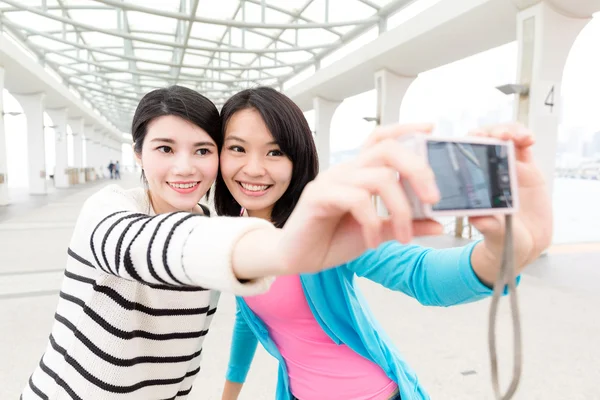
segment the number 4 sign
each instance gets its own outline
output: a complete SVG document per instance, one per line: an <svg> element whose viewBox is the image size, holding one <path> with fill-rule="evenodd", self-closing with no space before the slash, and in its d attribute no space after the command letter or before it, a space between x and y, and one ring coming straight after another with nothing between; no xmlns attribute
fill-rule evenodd
<svg viewBox="0 0 600 400"><path fill-rule="evenodd" d="M537 109L540 110L543 115L554 116L558 117L560 112L559 108L560 96L560 84L556 82L540 82L540 89L539 95L542 102L539 104L540 100L538 100L538 104L542 107Z"/></svg>
<svg viewBox="0 0 600 400"><path fill-rule="evenodd" d="M547 95L544 104L545 105L550 107L550 113L552 113L554 108L555 103L554 102L554 98L555 86L553 85Z"/></svg>

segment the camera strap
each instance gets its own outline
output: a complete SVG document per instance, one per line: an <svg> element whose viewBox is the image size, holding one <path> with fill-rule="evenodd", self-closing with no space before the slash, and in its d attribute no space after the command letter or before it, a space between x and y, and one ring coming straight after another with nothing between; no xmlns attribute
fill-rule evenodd
<svg viewBox="0 0 600 400"><path fill-rule="evenodd" d="M493 388L496 400L508 400L512 398L516 391L519 383L522 367L522 347L521 328L517 298L512 220L512 215L506 215L505 232L505 238L500 271L493 287L493 294L490 307L488 339L491 363L491 372ZM496 322L499 302L506 286L508 286L508 295L510 298L510 306L512 315L513 331L513 376L510 384L505 394L501 394L498 373L498 364L496 348Z"/></svg>

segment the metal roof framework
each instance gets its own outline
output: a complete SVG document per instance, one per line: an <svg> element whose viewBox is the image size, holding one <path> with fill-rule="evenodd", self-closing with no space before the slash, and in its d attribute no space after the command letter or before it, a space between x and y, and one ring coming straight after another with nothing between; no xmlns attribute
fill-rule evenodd
<svg viewBox="0 0 600 400"><path fill-rule="evenodd" d="M321 60L373 28L385 31L388 18L416 0L0 0L0 24L2 31L20 43L41 63L91 107L95 109L123 132L128 132L132 115L140 98L151 89L177 84L198 90L219 105L236 92L259 84L283 89L283 84L307 69L320 67Z"/></svg>

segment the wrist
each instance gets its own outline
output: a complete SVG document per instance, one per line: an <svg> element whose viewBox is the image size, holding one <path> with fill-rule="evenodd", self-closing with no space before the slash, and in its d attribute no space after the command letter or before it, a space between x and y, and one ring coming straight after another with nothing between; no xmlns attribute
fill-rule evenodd
<svg viewBox="0 0 600 400"><path fill-rule="evenodd" d="M501 260L494 252L490 250L484 240L476 244L471 254L471 265L474 272L482 283L490 288L493 287L494 283L498 276Z"/></svg>
<svg viewBox="0 0 600 400"><path fill-rule="evenodd" d="M268 276L281 275L285 269L283 258L279 250L278 244L281 239L282 234L281 230L270 226L270 227L254 229L244 234L237 242L233 249L232 256L232 265L233 271L237 278L241 280L249 280Z"/></svg>

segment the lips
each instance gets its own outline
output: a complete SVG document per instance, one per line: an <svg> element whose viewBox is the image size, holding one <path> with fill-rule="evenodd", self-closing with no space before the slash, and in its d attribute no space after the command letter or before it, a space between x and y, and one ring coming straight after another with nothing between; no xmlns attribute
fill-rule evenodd
<svg viewBox="0 0 600 400"><path fill-rule="evenodd" d="M239 185L242 192L247 196L256 197L264 195L273 185L257 184L237 181L238 185Z"/></svg>
<svg viewBox="0 0 600 400"><path fill-rule="evenodd" d="M199 182L178 183L173 182L168 182L169 185L175 188L184 189L188 189L198 185Z"/></svg>
<svg viewBox="0 0 600 400"><path fill-rule="evenodd" d="M181 194L188 194L194 192L199 186L200 181L193 181L191 182L167 182L167 183L172 189Z"/></svg>
<svg viewBox="0 0 600 400"><path fill-rule="evenodd" d="M238 183L245 189L251 191L258 192L267 190L270 186L271 185L256 184L252 184L241 182Z"/></svg>

